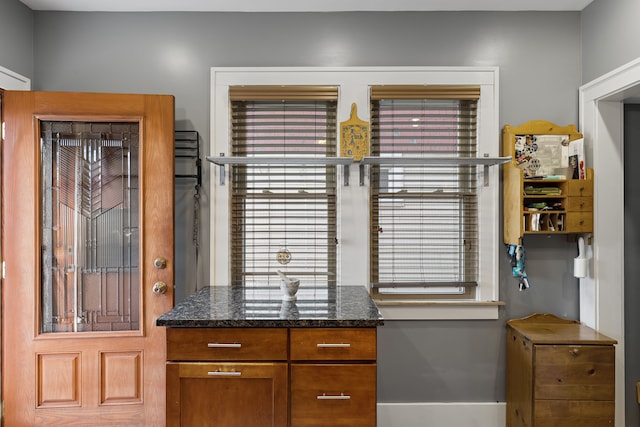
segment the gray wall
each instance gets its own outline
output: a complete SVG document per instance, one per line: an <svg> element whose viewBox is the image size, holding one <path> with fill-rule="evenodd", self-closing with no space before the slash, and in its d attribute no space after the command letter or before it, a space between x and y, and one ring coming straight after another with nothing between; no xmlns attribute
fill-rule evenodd
<svg viewBox="0 0 640 427"><path fill-rule="evenodd" d="M176 96L177 129L197 129L208 155L209 133L209 69L213 66L237 66L496 65L500 67L500 126L541 118L561 124L577 123L577 88L580 83L580 12L461 13L339 13L293 14L269 13L101 13L35 12L35 67L34 90L170 93ZM576 256L575 245L560 237L526 238L527 270L533 287L521 293L511 275L507 253L501 253L500 272L501 299L507 302L498 321L389 321L379 330L379 398L380 402L445 401L504 401L505 370L505 319L544 311L576 319L578 315L578 284L571 274L572 258ZM200 285L208 283L208 176L204 177L201 266L198 278ZM195 289L193 277L175 278L184 295ZM185 248L176 247L177 255Z"/></svg>
<svg viewBox="0 0 640 427"><path fill-rule="evenodd" d="M34 64L33 49L34 31L34 19L33 12L22 3L17 0L2 0L0 3L0 66L29 78L33 80Z"/></svg>
<svg viewBox="0 0 640 427"><path fill-rule="evenodd" d="M640 57L640 26L637 22L640 18L640 0L594 0L582 13L582 61L583 83L586 83L624 64Z"/></svg>
<svg viewBox="0 0 640 427"><path fill-rule="evenodd" d="M624 246L625 264L624 319L625 358L627 362L625 366L625 374L626 382L625 387L626 415L625 419L627 426L640 425L640 407L637 401L636 382L640 380L640 366L637 362L640 358L640 316L637 309L640 305L640 290L636 279L640 274L640 265L637 261L640 255L640 192L637 185L627 185L625 189L624 197L625 201L625 241ZM625 105L624 122L624 148L625 164L631 166L636 162L640 155L640 104ZM633 167L625 168L625 182L638 182Z"/></svg>

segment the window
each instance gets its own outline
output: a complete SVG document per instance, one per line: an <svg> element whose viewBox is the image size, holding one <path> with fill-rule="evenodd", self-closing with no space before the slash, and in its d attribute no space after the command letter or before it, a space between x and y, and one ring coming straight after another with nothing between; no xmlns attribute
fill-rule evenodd
<svg viewBox="0 0 640 427"><path fill-rule="evenodd" d="M244 283L267 284L265 271L281 268L276 256L290 252L292 260L286 270L302 274L301 289L304 282L364 286L370 289L385 319L498 319L498 259L500 247L499 167L482 167L467 164L419 165L403 163L404 158L456 157L463 158L499 157L498 92L498 70L494 67L270 67L266 68L213 68L211 75L211 153L217 156L330 158L339 152L338 125L349 118L353 102L357 105L359 118L371 124L372 159L392 159L400 163L340 166L248 164L211 168L211 283L222 286ZM289 231L316 215L318 230L306 253ZM313 122L305 123L305 142L289 142L297 128L282 124L291 115L314 116ZM268 130L274 139L269 141L257 118L258 111L274 108L281 124ZM270 248L261 248L255 239L260 221L267 223L273 241ZM249 91L263 87L280 93L274 96L247 96ZM293 260L318 258L318 265L298 269ZM451 89L446 99L425 92L427 88ZM390 221L398 220L409 227L408 236ZM323 88L332 88L331 97L318 96ZM448 125L439 131L430 120ZM371 232L374 227L383 231L374 239ZM463 88L471 89L471 96L457 92ZM319 89L293 96L296 90ZM406 112L405 128L397 126ZM438 237L423 232L437 228ZM245 119L235 120L235 114L248 115ZM285 206L288 211L286 228L283 214ZM392 282L403 287L380 286ZM424 262L428 255L438 263ZM431 229L419 221L431 221ZM412 247L407 246L407 239L414 240Z"/></svg>
<svg viewBox="0 0 640 427"><path fill-rule="evenodd" d="M478 206L476 166L465 164L455 165L432 163L402 163L405 159L477 158L477 106L480 93L479 87L454 86L374 86L371 90L371 154L393 162L372 165L370 189L371 233L370 265L373 294L376 298L405 300L418 298L474 300L478 271Z"/></svg>
<svg viewBox="0 0 640 427"><path fill-rule="evenodd" d="M261 86L234 86L229 89L231 108L231 152L234 157L254 158L258 163L237 165L231 168L231 206L230 246L231 284L260 289L279 282L278 269L300 280L304 287L336 285L336 194L336 165L306 164L305 159L336 157L336 129L337 87Z"/></svg>

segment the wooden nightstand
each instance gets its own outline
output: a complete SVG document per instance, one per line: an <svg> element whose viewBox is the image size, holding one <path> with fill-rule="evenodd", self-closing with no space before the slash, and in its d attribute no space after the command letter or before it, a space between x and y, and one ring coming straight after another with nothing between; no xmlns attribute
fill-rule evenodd
<svg viewBox="0 0 640 427"><path fill-rule="evenodd" d="M535 314L526 318L507 321L507 380L506 389L507 411L507 427L542 427L587 425L592 426L613 426L615 409L615 347L616 341L576 321L564 319L548 314Z"/></svg>

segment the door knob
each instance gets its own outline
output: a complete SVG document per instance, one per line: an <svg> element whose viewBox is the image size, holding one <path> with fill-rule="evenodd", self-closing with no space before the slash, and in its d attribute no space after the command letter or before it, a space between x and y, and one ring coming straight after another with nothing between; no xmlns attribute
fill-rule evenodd
<svg viewBox="0 0 640 427"><path fill-rule="evenodd" d="M158 269L162 269L166 268L167 264L167 260L166 259L162 257L159 257L154 260L154 267Z"/></svg>
<svg viewBox="0 0 640 427"><path fill-rule="evenodd" d="M155 282L152 289L155 294L164 294L166 291L168 287L168 286L165 282L161 281Z"/></svg>

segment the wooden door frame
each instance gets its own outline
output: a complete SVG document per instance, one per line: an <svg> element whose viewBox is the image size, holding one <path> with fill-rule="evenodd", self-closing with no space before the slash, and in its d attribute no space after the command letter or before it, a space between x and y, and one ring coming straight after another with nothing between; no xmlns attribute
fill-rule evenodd
<svg viewBox="0 0 640 427"><path fill-rule="evenodd" d="M12 71L4 67L0 66L0 126L4 122L2 112L2 96L5 90L31 90L31 80L28 78ZM2 228L0 225L0 302L2 299L2 291L4 275L4 266L2 248ZM1 334L2 328L3 313L1 303L0 305L0 367L2 366L2 338ZM0 423L2 423L4 402L2 390L0 386ZM1 161L1 149L4 139L3 129L0 127L0 159ZM2 224L2 201L0 197L0 224ZM0 161L0 189L2 185L2 165ZM3 373L0 368L0 384L2 383Z"/></svg>

